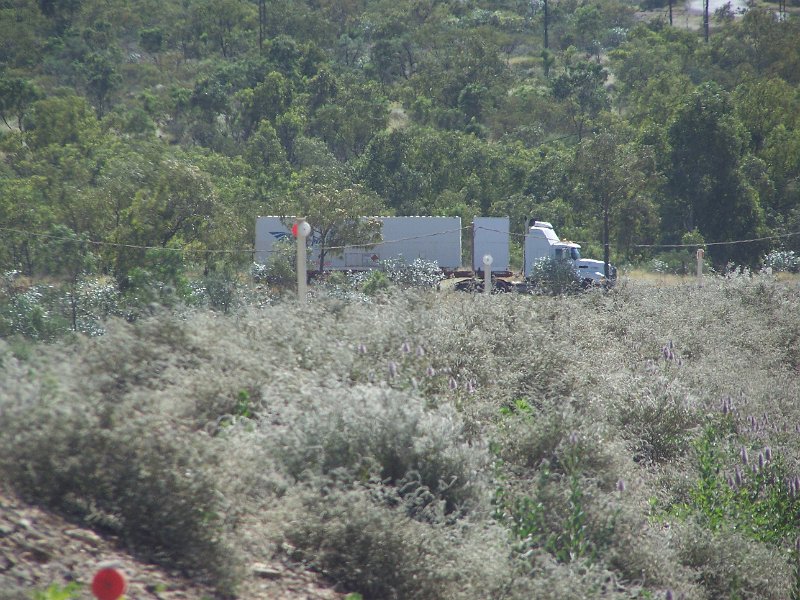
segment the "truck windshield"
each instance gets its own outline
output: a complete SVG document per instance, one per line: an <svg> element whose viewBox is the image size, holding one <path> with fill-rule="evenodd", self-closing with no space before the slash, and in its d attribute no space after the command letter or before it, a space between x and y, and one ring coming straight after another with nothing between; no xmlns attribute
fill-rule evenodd
<svg viewBox="0 0 800 600"><path fill-rule="evenodd" d="M570 251L570 255L572 260L576 260L574 261L580 260L580 250L577 248L571 248Z"/></svg>

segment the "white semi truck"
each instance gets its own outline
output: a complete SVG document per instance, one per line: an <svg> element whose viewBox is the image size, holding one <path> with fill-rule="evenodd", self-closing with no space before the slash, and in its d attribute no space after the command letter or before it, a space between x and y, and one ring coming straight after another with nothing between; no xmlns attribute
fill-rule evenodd
<svg viewBox="0 0 800 600"><path fill-rule="evenodd" d="M508 217L475 217L472 226L472 268L462 268L461 217L411 216L406 217L370 217L381 221L381 233L378 243L365 246L352 246L326 254L325 270L367 270L381 268L386 260L400 260L409 263L419 259L435 262L448 275L457 278L459 289L478 289L482 285L482 278L485 267L483 257L489 254L492 258L490 268L496 287L503 290L523 289L535 270L536 262L544 259L569 260L585 285L606 283L603 261L580 258L580 244L560 240L550 223L532 220L525 236L522 281L510 269L510 221ZM292 239L291 229L294 217L263 216L256 219L254 262L265 264L277 249L275 245L279 240ZM311 234L309 259L316 265L319 260L319 241ZM616 279L616 269L610 265L610 284Z"/></svg>
<svg viewBox="0 0 800 600"><path fill-rule="evenodd" d="M527 279L533 274L536 262L544 259L565 260L571 262L583 283L587 285L592 284L614 284L617 275L615 266L609 265L609 277L607 282L605 275L604 262L592 259L585 259L580 256L580 244L560 240L551 223L542 221L532 221L526 234L524 244L524 274Z"/></svg>

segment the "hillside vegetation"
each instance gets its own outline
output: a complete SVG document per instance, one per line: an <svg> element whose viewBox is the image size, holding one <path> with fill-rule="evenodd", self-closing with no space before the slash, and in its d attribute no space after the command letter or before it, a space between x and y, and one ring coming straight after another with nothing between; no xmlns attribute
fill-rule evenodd
<svg viewBox="0 0 800 600"><path fill-rule="evenodd" d="M753 5L742 15L723 8L712 15L710 34L667 22L667 8L656 1L640 5L619 0L538 2L458 0L327 1L163 0L11 0L0 3L0 232L0 268L36 277L91 272L112 276L123 289L136 284L136 269L153 269L153 249L181 250L180 258L207 272L248 265L255 218L259 214L294 214L310 202L366 208L380 214L459 215L467 226L474 215L509 215L518 234L531 216L551 221L563 237L583 241L586 254L599 257L607 239L615 263L646 261L671 249L662 245L714 243L767 238L757 243L709 245L713 264L757 264L769 249L797 250L798 221L800 34L794 6ZM64 266L54 244L82 240L88 260Z"/></svg>
<svg viewBox="0 0 800 600"><path fill-rule="evenodd" d="M21 495L117 537L130 551L217 587L220 596L235 593L248 565L282 556L325 574L342 590L373 599L514 598L791 598L800 588L796 543L800 496L798 305L796 288L765 275L707 279L704 287L625 282L613 291L570 296L481 295L389 288L369 302L323 293L311 304L280 303L244 306L228 315L203 309L162 310L133 322L110 320L103 336L24 346L0 342L2 418L0 422L0 474Z"/></svg>

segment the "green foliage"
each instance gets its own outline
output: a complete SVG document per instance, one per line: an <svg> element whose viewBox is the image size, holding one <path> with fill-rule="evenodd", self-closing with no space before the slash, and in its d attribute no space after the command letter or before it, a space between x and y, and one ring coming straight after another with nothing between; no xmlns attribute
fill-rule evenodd
<svg viewBox="0 0 800 600"><path fill-rule="evenodd" d="M283 288L287 288L295 285L297 280L296 271L296 260L297 252L296 243L292 240L278 240L274 245L274 251L265 266L259 267L254 263L253 267L254 279L259 282L265 282Z"/></svg>
<svg viewBox="0 0 800 600"><path fill-rule="evenodd" d="M363 283L362 287L362 291L369 296L375 296L376 294L389 288L389 280L385 274L381 271L375 270L370 273Z"/></svg>
<svg viewBox="0 0 800 600"><path fill-rule="evenodd" d="M581 277L571 262L565 260L552 258L543 258L536 261L533 265L528 279L530 288L536 293L553 295L574 294L580 292L582 285Z"/></svg>
<svg viewBox="0 0 800 600"><path fill-rule="evenodd" d="M0 53L8 67L0 79L0 115L6 122L5 142L16 149L6 162L15 196L41 196L26 204L19 203L7 221L39 232L60 223L99 242L163 246L165 237L199 245L248 243L255 214L271 214L290 189L314 196L303 183L311 166L356 168L331 186L340 194L359 185L373 191L398 214L461 214L464 218L503 211L519 226L535 211L562 203L570 234L581 234L591 249L603 235L598 217L571 184L585 177L574 143L602 131L627 129L633 155L653 147L651 181L637 194L621 194L611 215L609 252L638 261L648 257L639 244L676 241L695 228L708 240L793 232L797 209L793 186L799 163L791 141L797 128L793 65L797 64L795 26L755 9L721 24L712 44L704 46L693 33L656 22L633 25L630 9L612 0L591 6L549 6L550 47L546 50L528 32L543 26L541 7L516 3L486 9L450 3L421 6L411 2L306 6L290 0L256 14L255 5L216 0L183 9L171 1L142 11L140 6L26 5L3 8L6 41ZM158 179L189 183L169 167L172 159L210 175L217 192L213 210L195 206L203 220L190 218L172 234L177 224L160 206L164 196L181 196ZM704 102L722 134L691 120L691 99L698 81L715 82L731 94L727 106ZM712 248L717 266L730 260L752 264L769 249L752 245ZM104 256L121 276L141 261L141 253L105 247ZM708 224L683 222L674 215L713 214L703 208L706 196L726 199ZM235 185L209 165L243 157L249 168L237 174ZM106 169L121 155L144 167L108 178ZM558 167L544 171L540 162L554 142L563 145ZM13 269L36 254L12 238ZM607 67L578 56L580 52L596 54L613 47ZM695 181L679 155L717 180ZM147 231L148 211L167 224L162 231ZM704 154L719 156L726 169L705 166ZM707 148L709 142L734 150L735 158ZM42 225L22 205L50 214ZM191 196L201 203L210 196L197 188ZM704 132L681 139L678 130ZM659 170L668 175L668 186L660 185ZM606 86L607 70L614 75L614 87ZM118 152L97 151L107 144ZM169 156L154 157L153 148Z"/></svg>
<svg viewBox="0 0 800 600"><path fill-rule="evenodd" d="M223 265L206 275L200 282L204 296L209 307L227 314L237 307L239 298L238 290L239 284L237 273L229 267ZM198 290L195 290L195 295L197 295Z"/></svg>
<svg viewBox="0 0 800 600"><path fill-rule="evenodd" d="M312 167L303 171L297 182L291 198L282 204L279 211L283 216L294 215L305 217L312 227L311 238L316 241L318 249L318 260L317 269L321 272L325 270L325 258L330 253L342 255L345 246L357 243L362 244L377 241L379 233L379 221L372 219L363 219L364 216L377 216L385 211L380 198L362 185L350 183L347 171L338 165L328 167Z"/></svg>
<svg viewBox="0 0 800 600"><path fill-rule="evenodd" d="M17 127L22 128L26 112L33 102L41 97L41 93L30 81L20 78L16 78L0 77L0 118L6 126L10 129L11 125L9 121L11 117L15 117Z"/></svg>
<svg viewBox="0 0 800 600"><path fill-rule="evenodd" d="M566 110L574 128L574 132L580 142L588 124L604 110L610 106L608 95L603 85L607 78L607 72L598 64L584 61L580 61L574 65L567 65L564 72L551 80L551 89L554 99L565 104Z"/></svg>
<svg viewBox="0 0 800 600"><path fill-rule="evenodd" d="M763 226L763 213L752 187L744 178L740 168L743 156L742 127L730 114L729 95L714 84L707 84L689 96L678 111L669 126L668 137L671 148L668 184L685 216L682 224L674 223L674 216L668 218L683 231L697 230L708 240L748 239L757 237ZM730 259L741 261L750 253L741 246L724 246L710 246L709 251L716 264L724 264Z"/></svg>
<svg viewBox="0 0 800 600"><path fill-rule="evenodd" d="M60 586L56 584L51 585L45 591L35 591L32 596L33 600L71 600L80 598L80 594L81 586L75 582L70 582L64 586Z"/></svg>
<svg viewBox="0 0 800 600"><path fill-rule="evenodd" d="M690 510L697 510L713 532L724 527L736 529L755 539L791 549L795 541L796 519L800 506L792 492L794 483L781 458L773 455L771 450L767 448L761 450L739 446L739 463L732 467L730 463L735 450L724 442L724 438L716 427L709 426L696 444L696 450L700 476L691 494ZM727 481L723 474L727 472Z"/></svg>

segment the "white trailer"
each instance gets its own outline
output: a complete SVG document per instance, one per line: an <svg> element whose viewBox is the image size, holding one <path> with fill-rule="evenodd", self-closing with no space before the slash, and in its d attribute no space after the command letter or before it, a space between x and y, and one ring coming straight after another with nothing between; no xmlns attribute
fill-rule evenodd
<svg viewBox="0 0 800 600"><path fill-rule="evenodd" d="M461 217L412 216L408 217L369 217L381 221L381 234L380 241L370 246L349 246L343 250L336 250L326 254L325 269L336 270L362 270L380 268L384 261L395 259L409 263L419 258L435 262L444 270L455 270L461 266ZM295 217L262 216L256 219L254 261L265 265L275 250L275 242L286 239L292 240L291 227ZM312 234L309 258L313 265L319 263L319 239Z"/></svg>
<svg viewBox="0 0 800 600"><path fill-rule="evenodd" d="M484 271L483 257L488 254L493 258L490 269L494 273L504 273L510 271L510 217L475 217L473 221L472 256L472 270L476 273Z"/></svg>

